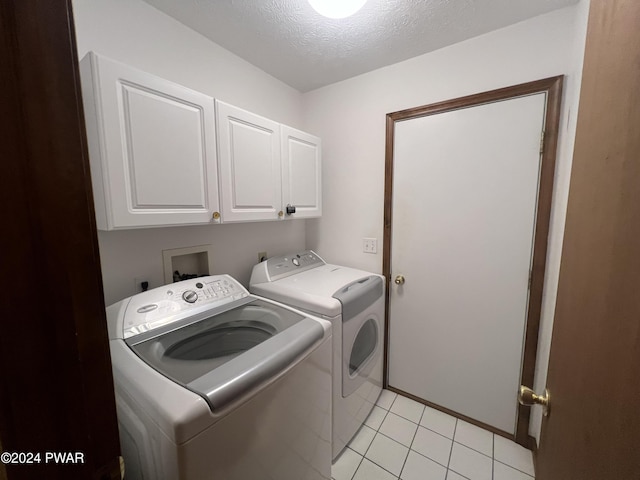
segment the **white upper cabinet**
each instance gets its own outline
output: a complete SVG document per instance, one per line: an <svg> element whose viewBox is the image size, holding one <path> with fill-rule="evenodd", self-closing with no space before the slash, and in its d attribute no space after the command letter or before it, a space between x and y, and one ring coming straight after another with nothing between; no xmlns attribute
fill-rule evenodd
<svg viewBox="0 0 640 480"><path fill-rule="evenodd" d="M205 95L91 52L84 57L80 65L97 225L102 230L178 225L275 220L289 218L305 218L321 216L321 162L320 139L212 98Z"/></svg>
<svg viewBox="0 0 640 480"><path fill-rule="evenodd" d="M321 216L322 210L321 197L322 193L321 174L321 143L319 138L301 131L282 125L281 130L282 170L282 199L285 210L287 206L295 206L295 213L290 214L290 218L308 218Z"/></svg>
<svg viewBox="0 0 640 480"><path fill-rule="evenodd" d="M222 217L224 222L235 222L269 220L277 220L282 209L281 186L281 165L280 124L233 106L216 100L216 105L219 163L220 167L220 186Z"/></svg>
<svg viewBox="0 0 640 480"><path fill-rule="evenodd" d="M98 228L104 230L170 225L197 224L219 222L219 209L215 135L215 119L213 98L90 52L81 62L82 85Z"/></svg>
<svg viewBox="0 0 640 480"><path fill-rule="evenodd" d="M316 217L321 215L321 147L319 138L273 121L220 101L216 99L216 111L218 139L218 157L220 168L220 185L222 218L224 222L236 222ZM295 208L295 213L288 213L287 206Z"/></svg>

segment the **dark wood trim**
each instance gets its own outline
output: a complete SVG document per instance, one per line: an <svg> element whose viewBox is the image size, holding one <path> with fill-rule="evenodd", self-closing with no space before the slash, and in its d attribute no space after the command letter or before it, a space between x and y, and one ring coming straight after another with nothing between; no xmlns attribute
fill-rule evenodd
<svg viewBox="0 0 640 480"><path fill-rule="evenodd" d="M503 100L539 93L547 92L551 89L559 82L561 88L563 76L556 76L543 79L475 94L435 103L394 112L387 114L387 117L394 121L407 120L481 105Z"/></svg>
<svg viewBox="0 0 640 480"><path fill-rule="evenodd" d="M391 282L391 242L393 183L393 163L394 141L394 128L395 120L387 114L386 123L385 171L384 216L383 249L383 275L386 279L385 302L385 330L384 334L383 373L383 386L388 387L388 363L389 333L390 329L389 318L389 313Z"/></svg>
<svg viewBox="0 0 640 480"><path fill-rule="evenodd" d="M26 2L19 0L0 1L0 50L3 66L0 72L0 104L3 138L0 144L0 158L4 159L0 199L4 228L1 236L4 303L1 319L0 362L0 435L3 448L11 452L83 452L84 463L64 465L43 462L31 465L6 465L8 479L120 479L118 433L102 284L78 68L71 0L55 2Z"/></svg>
<svg viewBox="0 0 640 480"><path fill-rule="evenodd" d="M389 287L391 283L391 258L394 132L395 122L427 116L538 93L547 93L547 98L544 140L544 150L542 155L536 218L532 265L532 274L528 305L523 364L521 378L523 384L533 387L546 263L548 238L560 117L563 75L544 79L418 107L403 110L387 114L386 126L385 174L383 272ZM531 408L519 406L515 440L524 447L529 447L529 437L528 432ZM385 319L384 386L395 391L388 383L388 356L390 288L387 287Z"/></svg>
<svg viewBox="0 0 640 480"><path fill-rule="evenodd" d="M522 384L533 388L534 382L540 321L547 256L549 227L551 211L561 108L563 77L555 77L555 81L548 86L544 141L544 150L542 156L535 232L532 265L532 272L527 317L523 364L521 379ZM516 441L522 445L527 446L531 407L519 406L516 433Z"/></svg>
<svg viewBox="0 0 640 480"><path fill-rule="evenodd" d="M474 419L442 406L429 401L397 388L388 386L388 390L401 395L410 399L456 418L477 426L483 429L512 440L514 436L497 428Z"/></svg>

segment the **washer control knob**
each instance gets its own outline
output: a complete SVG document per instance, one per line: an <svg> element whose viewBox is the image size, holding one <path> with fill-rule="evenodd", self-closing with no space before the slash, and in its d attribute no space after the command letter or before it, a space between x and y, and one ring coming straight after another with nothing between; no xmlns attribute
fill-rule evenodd
<svg viewBox="0 0 640 480"><path fill-rule="evenodd" d="M300 263L298 259L293 257L292 262L295 266L300 266Z"/></svg>
<svg viewBox="0 0 640 480"><path fill-rule="evenodd" d="M195 303L197 299L197 295L195 291L192 290L188 290L183 293L182 297L186 302L191 303Z"/></svg>

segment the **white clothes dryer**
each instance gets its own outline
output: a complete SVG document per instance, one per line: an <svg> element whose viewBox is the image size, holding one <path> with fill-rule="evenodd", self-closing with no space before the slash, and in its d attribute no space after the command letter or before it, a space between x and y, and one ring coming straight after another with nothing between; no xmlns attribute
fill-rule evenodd
<svg viewBox="0 0 640 480"><path fill-rule="evenodd" d="M328 264L312 250L278 257L273 257L254 266L250 282L250 292L296 307L301 310L331 321L333 325L333 419L332 451L334 460L354 436L373 408L382 389L385 283L383 276L351 268Z"/></svg>
<svg viewBox="0 0 640 480"><path fill-rule="evenodd" d="M329 480L331 476L331 327L329 323L273 301L256 297L226 274L183 281L138 294L108 307L107 312L119 429L127 479L164 480Z"/></svg>

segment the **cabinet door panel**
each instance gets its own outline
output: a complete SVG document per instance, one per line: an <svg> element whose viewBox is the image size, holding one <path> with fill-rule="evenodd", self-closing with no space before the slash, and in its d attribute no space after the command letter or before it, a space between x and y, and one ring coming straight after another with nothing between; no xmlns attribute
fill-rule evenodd
<svg viewBox="0 0 640 480"><path fill-rule="evenodd" d="M281 188L280 145L279 141L280 124L235 107L216 101L221 181L221 203L223 222L267 220L276 220L281 209Z"/></svg>
<svg viewBox="0 0 640 480"><path fill-rule="evenodd" d="M130 180L127 184L131 186L131 202L133 209L156 208L169 208L177 206L206 209L206 194L204 180L204 145L202 133L201 110L192 106L160 95L156 92L147 92L135 86L124 85L123 89L124 99L123 110L127 149L125 159Z"/></svg>
<svg viewBox="0 0 640 480"><path fill-rule="evenodd" d="M111 229L205 223L211 222L212 213L219 210L213 98L208 96L100 56L90 53L81 62L83 89L98 225L99 229Z"/></svg>
<svg viewBox="0 0 640 480"><path fill-rule="evenodd" d="M283 204L296 206L296 213L291 216L294 218L307 218L321 216L322 211L321 204L321 144L319 138L286 126L282 126L283 178Z"/></svg>

